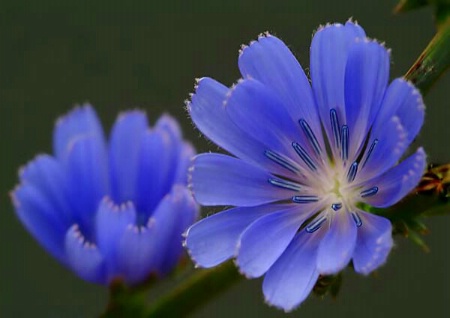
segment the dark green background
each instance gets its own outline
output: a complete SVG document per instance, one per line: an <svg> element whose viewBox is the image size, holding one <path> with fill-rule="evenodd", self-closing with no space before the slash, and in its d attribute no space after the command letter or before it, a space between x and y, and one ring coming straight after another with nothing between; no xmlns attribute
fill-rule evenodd
<svg viewBox="0 0 450 318"><path fill-rule="evenodd" d="M0 317L88 317L98 315L105 306L107 295L105 289L81 281L46 254L23 228L16 219L7 194L17 184L17 169L39 153L51 151L51 134L56 118L69 110L74 104L91 101L108 129L119 111L137 107L145 109L152 121L163 112L169 112L181 122L186 136L191 139L199 151L216 150L215 146L206 142L192 126L184 110L184 101L193 90L194 78L208 75L230 85L238 78L237 57L240 44L247 43L263 31L269 30L289 44L304 66L308 65L308 53L312 32L319 24L355 18L364 26L369 36L385 41L393 52L392 76L400 76L405 72L426 45L434 32L430 8L394 17L391 12L396 0L372 1L301 0L285 1L120 1L85 2L81 1L2 1L0 5L0 116L1 123L0 224ZM364 278L348 271L338 300L310 298L291 317L447 317L450 311L450 251L449 216L428 221L431 234L426 238L432 251L427 255L404 239L399 238L387 264L376 277ZM426 122L419 141L425 146L431 162L450 162L450 152L448 122L450 75L446 75L426 96L427 111ZM260 280L242 282L198 312L195 317L282 317L282 313L263 304Z"/></svg>

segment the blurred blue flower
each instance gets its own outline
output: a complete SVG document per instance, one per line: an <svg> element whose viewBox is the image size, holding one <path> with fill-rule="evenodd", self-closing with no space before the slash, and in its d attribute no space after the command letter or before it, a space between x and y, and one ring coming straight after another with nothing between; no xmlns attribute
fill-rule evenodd
<svg viewBox="0 0 450 318"><path fill-rule="evenodd" d="M140 111L131 111L121 114L113 126L109 142L106 143L102 127L93 109L87 105L75 109L57 121L53 137L54 156L40 155L20 171L20 184L11 194L18 217L24 225L46 250L62 263L70 268L80 277L91 282L105 285L118 278L131 285L144 281L150 274L165 275L174 268L183 252L181 234L195 220L198 208L186 187L188 166L195 151L191 145L183 141L179 127L174 119L166 115L161 117L153 128L149 128L146 115Z"/></svg>
<svg viewBox="0 0 450 318"><path fill-rule="evenodd" d="M204 219L189 228L185 242L192 259L201 267L212 267L234 256L241 272L249 278L264 276L263 290L267 303L291 311L306 298L320 275L336 274L352 262L356 272L367 275L385 262L393 244L390 220L363 211L366 206L387 207L396 203L412 190L418 182L425 167L425 154L422 148L400 163L400 159L421 128L424 117L424 107L420 92L401 77L388 85L390 53L383 45L367 38L361 27L350 21L344 25L334 24L319 28L312 40L310 59L311 84L295 57L281 40L269 34L262 35L239 53L239 67L243 78L231 90L210 78L199 79L196 91L187 107L196 126L211 140L238 158L220 154L202 154L195 157L192 173L192 189L194 197L202 205L227 205L235 207Z"/></svg>

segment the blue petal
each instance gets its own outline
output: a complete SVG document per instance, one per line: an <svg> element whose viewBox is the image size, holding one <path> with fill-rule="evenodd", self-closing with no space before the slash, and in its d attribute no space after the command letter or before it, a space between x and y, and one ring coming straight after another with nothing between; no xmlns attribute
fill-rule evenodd
<svg viewBox="0 0 450 318"><path fill-rule="evenodd" d="M140 148L140 152L138 160L138 170L135 202L141 224L145 224L149 217L163 197L167 194L173 184L168 180L170 171L175 169L176 166L171 166L172 146L168 131L156 130L147 131L142 138Z"/></svg>
<svg viewBox="0 0 450 318"><path fill-rule="evenodd" d="M195 157L192 172L192 191L194 196L199 203L203 205L222 205L253 206L284 199L292 196L293 191L276 187L270 184L268 180L274 177L265 171L253 165L239 159L225 155L219 154L202 154Z"/></svg>
<svg viewBox="0 0 450 318"><path fill-rule="evenodd" d="M385 263L390 251L393 246L392 231L392 227L390 221L382 217L360 211L358 211L362 221L362 225L358 230L357 241L353 257L353 264L355 271L361 274L367 275Z"/></svg>
<svg viewBox="0 0 450 318"><path fill-rule="evenodd" d="M311 46L310 59L311 74L313 91L321 119L333 148L335 148L333 133L331 126L330 115L330 109L335 108L337 111L340 124L346 124L345 103L345 73L350 45L354 43L357 38L364 39L365 34L363 29L351 22L347 22L344 26L340 24L327 25L316 32L313 38Z"/></svg>
<svg viewBox="0 0 450 318"><path fill-rule="evenodd" d="M227 111L234 123L253 138L262 142L268 150L275 151L289 158L294 159L298 158L292 147L292 141L300 141L304 146L306 137L301 133L299 124L294 122L275 94L262 84L255 80L249 79L247 80L241 80L231 91L225 105Z"/></svg>
<svg viewBox="0 0 450 318"><path fill-rule="evenodd" d="M31 184L42 193L53 207L58 212L57 217L59 217L64 224L66 224L67 228L71 225L73 220L71 208L68 201L68 182L67 177L60 163L52 157L48 155L39 155L25 167L20 172L21 184Z"/></svg>
<svg viewBox="0 0 450 318"><path fill-rule="evenodd" d="M420 91L416 88L410 83L400 79L403 89L402 89L404 93L403 98L398 100L400 105L395 114L399 117L402 124L405 128L407 132L407 147L413 141L419 132L424 122L425 108Z"/></svg>
<svg viewBox="0 0 450 318"><path fill-rule="evenodd" d="M188 180L188 170L189 168L192 164L193 157L194 157L196 153L194 148L191 143L186 142L182 144L179 160L176 170L175 176L174 183L179 184L186 185Z"/></svg>
<svg viewBox="0 0 450 318"><path fill-rule="evenodd" d="M323 140L321 134L320 122L310 84L308 79L298 61L288 48L281 40L274 36L268 34L259 37L257 41L252 42L248 47L244 47L239 57L239 66L241 73L244 78L253 78L274 90L281 99L285 108L289 113L294 123L303 118L309 123L320 143L323 147Z"/></svg>
<svg viewBox="0 0 450 318"><path fill-rule="evenodd" d="M358 154L357 152L362 145L377 113L379 109L387 86L389 75L389 53L383 46L374 41L365 40L356 42L350 46L345 76L345 108L347 120L347 124L350 132L350 145L349 155L350 161L353 161Z"/></svg>
<svg viewBox="0 0 450 318"><path fill-rule="evenodd" d="M236 260L237 265L242 273L249 277L253 278L262 276L276 261L285 250L295 235L302 224L315 210L300 210L298 206L294 206L284 210L261 217L247 227L240 237L238 253Z"/></svg>
<svg viewBox="0 0 450 318"><path fill-rule="evenodd" d="M106 278L106 271L104 267L105 266L103 257L96 246L86 241L79 229L77 225L73 225L67 232L65 239L65 248L69 265L77 275L83 279L94 283L105 284L107 283Z"/></svg>
<svg viewBox="0 0 450 318"><path fill-rule="evenodd" d="M196 87L196 91L187 107L193 121L199 130L216 144L238 157L259 166L264 167L277 174L287 176L291 175L291 172L286 170L267 158L264 154L266 147L259 141L251 137L245 133L237 126L231 120L223 105L228 91L226 87L212 79L208 78L201 78Z"/></svg>
<svg viewBox="0 0 450 318"><path fill-rule="evenodd" d="M64 240L65 234L69 226L64 220L64 218L59 214L60 212L47 196L46 196L37 188L30 184L24 184L15 189L11 196L17 215L20 220L27 229L40 244L51 254L61 262L65 264Z"/></svg>
<svg viewBox="0 0 450 318"><path fill-rule="evenodd" d="M96 241L99 249L106 260L106 265L108 268L108 281L119 274L116 267L117 259L121 255L117 255L118 242L129 225L134 225L136 220L136 213L132 203L125 203L118 206L113 203L109 198L104 198L100 204L96 216Z"/></svg>
<svg viewBox="0 0 450 318"><path fill-rule="evenodd" d="M364 170L364 180L383 173L399 161L404 152L416 136L423 123L424 117L424 107L422 99L417 89L408 82L400 78L393 81L389 86L385 94L382 105L371 130L370 139L367 146L370 146L376 138L379 141L366 164Z"/></svg>
<svg viewBox="0 0 450 318"><path fill-rule="evenodd" d="M351 259L355 247L357 231L356 225L350 213L346 211L342 211L335 214L331 221L330 227L321 242L319 247L317 259L317 270L324 275L335 274L337 273L347 266Z"/></svg>
<svg viewBox="0 0 450 318"><path fill-rule="evenodd" d="M182 134L181 130L177 121L169 115L165 114L160 117L154 126L154 130L159 131L166 132L169 138L168 143L165 150L168 154L168 160L167 164L169 168L167 175L166 183L162 185L164 194L170 191L176 175L176 169L173 168L178 165L182 144Z"/></svg>
<svg viewBox="0 0 450 318"><path fill-rule="evenodd" d="M174 260L178 260L181 254L182 238L181 234L185 230L187 221L182 218L192 219L192 213L195 212L195 205L187 190L183 187L179 186L175 186L170 194L166 195L157 208L145 227L137 227L129 226L122 237L119 242L118 252L117 267L127 283L134 284L142 281L150 276L150 274L164 274L173 269L165 266L174 266Z"/></svg>
<svg viewBox="0 0 450 318"><path fill-rule="evenodd" d="M187 232L185 244L192 259L199 266L209 268L217 265L225 261L235 255L239 238L241 234L247 226L257 219L269 213L287 208L280 205L271 204L261 206L245 208L241 207L230 209L205 218L190 227Z"/></svg>
<svg viewBox="0 0 450 318"><path fill-rule="evenodd" d="M375 127L371 132L369 141L364 155L361 160L362 164L362 168L355 182L364 181L382 174L393 167L399 160L407 148L407 132L396 115L391 118L386 120L382 125Z"/></svg>
<svg viewBox="0 0 450 318"><path fill-rule="evenodd" d="M53 134L53 149L55 156L59 159L63 158L65 153L70 150L71 142L75 139L81 136L95 136L104 143L104 136L101 124L94 110L90 105L86 104L86 105L74 109L64 116L59 118L55 126Z"/></svg>
<svg viewBox="0 0 450 318"><path fill-rule="evenodd" d="M263 292L267 303L276 307L283 309L287 312L296 308L300 303L306 299L313 288L319 276L319 274L316 268L317 252L318 244L323 231L318 231L311 234L301 230L296 236L282 255L266 274L263 283Z"/></svg>
<svg viewBox="0 0 450 318"><path fill-rule="evenodd" d="M111 197L114 202L122 203L126 201L135 199L136 184L136 180L138 173L138 159L141 143L142 136L148 128L147 118L144 112L136 110L120 114L113 127L111 133L109 149L111 184Z"/></svg>
<svg viewBox="0 0 450 318"><path fill-rule="evenodd" d="M172 190L170 196L165 199L169 202L165 208L163 204L157 209L153 217L156 222L167 224L164 228L167 231L163 242L160 246L165 246L165 252L162 260L159 266L159 272L164 275L171 271L175 267L183 253L182 240L182 235L198 216L198 207L187 188L181 185L175 185ZM169 226L171 226L172 230L168 230ZM158 234L163 237L165 234Z"/></svg>
<svg viewBox="0 0 450 318"><path fill-rule="evenodd" d="M155 124L154 129L161 130L167 132L169 135L171 140L176 142L181 143L182 137L182 133L179 125L177 121L172 117L170 115L164 114L159 118Z"/></svg>
<svg viewBox="0 0 450 318"><path fill-rule="evenodd" d="M155 229L156 224L151 219L146 226L135 226L129 225L120 239L118 244L117 253L117 260L116 267L118 272L127 284L136 284L150 277L151 274L155 272L155 268L161 260L161 252L163 247L158 245L158 238Z"/></svg>
<svg viewBox="0 0 450 318"><path fill-rule="evenodd" d="M406 147L413 141L423 124L425 107L420 93L413 85L402 78L398 78L390 84L387 90L378 116L374 125L374 130L382 130L386 120L395 115L399 118L407 133Z"/></svg>
<svg viewBox="0 0 450 318"><path fill-rule="evenodd" d="M396 203L413 190L420 180L426 166L426 155L422 148L420 148L412 155L393 168L389 170L384 174L365 183L368 189L376 185L379 189L377 194L370 197L364 198L364 201L369 204L376 207L387 207Z"/></svg>
<svg viewBox="0 0 450 318"><path fill-rule="evenodd" d="M99 139L94 136L84 136L72 141L70 149L66 154L65 165L70 181L70 187L71 191L70 195L71 203L76 220L87 239L92 241L93 235L93 230L92 226L98 204L101 200L109 191L109 183L106 150L103 143L99 143Z"/></svg>

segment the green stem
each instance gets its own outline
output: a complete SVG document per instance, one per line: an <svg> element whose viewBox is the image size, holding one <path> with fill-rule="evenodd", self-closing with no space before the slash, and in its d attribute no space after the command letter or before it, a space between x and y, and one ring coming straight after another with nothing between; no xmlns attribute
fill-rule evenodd
<svg viewBox="0 0 450 318"><path fill-rule="evenodd" d="M108 305L105 312L99 317L105 318L132 317L144 317L145 312L146 308L146 300L148 292L147 288L143 287L129 288L120 281L115 281L110 286L110 297Z"/></svg>
<svg viewBox="0 0 450 318"><path fill-rule="evenodd" d="M146 317L184 317L198 308L239 281L242 277L238 272L233 263L231 261L213 269L203 270L199 270L187 279L179 286L163 296L156 300L156 302L150 305L149 310L146 311Z"/></svg>
<svg viewBox="0 0 450 318"><path fill-rule="evenodd" d="M445 20L440 24L437 32L434 37L404 77L413 83L421 90L422 94L425 94L439 77L449 68L450 64L450 16L447 16Z"/></svg>

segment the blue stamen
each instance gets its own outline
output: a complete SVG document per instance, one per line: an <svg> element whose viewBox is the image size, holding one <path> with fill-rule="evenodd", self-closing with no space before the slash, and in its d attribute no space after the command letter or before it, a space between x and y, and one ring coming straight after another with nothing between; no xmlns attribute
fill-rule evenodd
<svg viewBox="0 0 450 318"><path fill-rule="evenodd" d="M348 172L347 177L348 182L352 182L355 178L357 173L358 167L358 162L353 162Z"/></svg>
<svg viewBox="0 0 450 318"><path fill-rule="evenodd" d="M362 225L362 221L358 214L355 212L351 212L352 217L357 227L360 227Z"/></svg>
<svg viewBox="0 0 450 318"><path fill-rule="evenodd" d="M360 194L362 198L369 197L375 195L378 191L379 190L377 186L376 186L374 187L373 187L369 189L362 191Z"/></svg>
<svg viewBox="0 0 450 318"><path fill-rule="evenodd" d="M313 233L318 230L321 226L326 220L326 217L322 216L322 217L318 219L312 223L310 224L305 228L306 232L311 233Z"/></svg>
<svg viewBox="0 0 450 318"><path fill-rule="evenodd" d="M378 139L375 139L372 143L367 153L367 155L364 161L363 166L364 167L373 151L378 142Z"/></svg>
<svg viewBox="0 0 450 318"><path fill-rule="evenodd" d="M314 133L308 124L304 119L300 119L299 122L304 132L308 138L310 143L313 147L317 155L320 155L321 153L321 149L316 137Z"/></svg>
<svg viewBox="0 0 450 318"><path fill-rule="evenodd" d="M300 196L294 196L292 197L292 201L296 203L301 203L301 204L305 203L309 203L316 202L320 199L316 196L312 196L302 195Z"/></svg>
<svg viewBox="0 0 450 318"><path fill-rule="evenodd" d="M330 118L332 129L334 136L335 144L339 149L340 143L340 132L339 134L340 127L336 109L331 109L330 112Z"/></svg>
<svg viewBox="0 0 450 318"><path fill-rule="evenodd" d="M334 211L337 211L341 209L342 207L342 203L333 203L331 206Z"/></svg>
<svg viewBox="0 0 450 318"><path fill-rule="evenodd" d="M348 158L348 150L349 134L349 130L347 125L343 125L341 131L341 148L342 160L346 161Z"/></svg>
<svg viewBox="0 0 450 318"><path fill-rule="evenodd" d="M265 154L266 157L283 167L290 171L295 173L299 172L298 168L295 166L287 159L283 156L281 156L281 155L269 150L265 150L264 154Z"/></svg>
<svg viewBox="0 0 450 318"><path fill-rule="evenodd" d="M280 179L269 178L268 181L271 184L278 187L287 189L295 191L300 191L301 187L300 185L294 182L286 180Z"/></svg>
<svg viewBox="0 0 450 318"><path fill-rule="evenodd" d="M314 171L317 169L312 159L304 149L296 142L292 142L292 146L296 152L309 168Z"/></svg>

